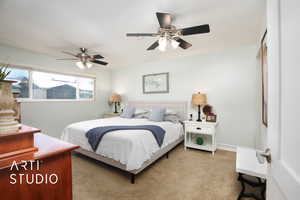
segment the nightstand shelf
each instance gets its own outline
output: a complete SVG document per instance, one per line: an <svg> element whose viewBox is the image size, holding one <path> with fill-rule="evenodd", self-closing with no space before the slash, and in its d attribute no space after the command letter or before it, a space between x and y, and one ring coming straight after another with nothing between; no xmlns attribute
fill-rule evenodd
<svg viewBox="0 0 300 200"><path fill-rule="evenodd" d="M215 136L217 123L207 122L188 121L184 121L185 133L185 143L184 141L185 148L191 148L208 151L211 151L213 155L216 150L216 140ZM198 145L196 142L197 137L201 137L204 141L203 145Z"/></svg>
<svg viewBox="0 0 300 200"><path fill-rule="evenodd" d="M216 151L214 150L213 150L213 146L210 144L206 144L200 145L190 142L189 141L186 145L186 147L197 149L208 151Z"/></svg>

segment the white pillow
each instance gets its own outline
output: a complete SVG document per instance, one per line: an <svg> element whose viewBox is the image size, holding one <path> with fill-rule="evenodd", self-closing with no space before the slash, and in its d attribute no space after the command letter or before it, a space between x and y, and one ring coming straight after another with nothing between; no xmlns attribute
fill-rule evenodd
<svg viewBox="0 0 300 200"><path fill-rule="evenodd" d="M172 109L166 109L165 115L177 115L177 111L176 111ZM148 112L152 112L153 109L151 108L152 109L148 109Z"/></svg>
<svg viewBox="0 0 300 200"><path fill-rule="evenodd" d="M134 107L127 105L124 109L122 115L121 113L120 117L125 118L133 118L135 111L135 107Z"/></svg>
<svg viewBox="0 0 300 200"><path fill-rule="evenodd" d="M176 115L165 115L164 117L164 121L169 121L173 123L179 123L180 121L179 117Z"/></svg>
<svg viewBox="0 0 300 200"><path fill-rule="evenodd" d="M141 109L136 109L134 115L138 115L147 113L148 111L149 110Z"/></svg>
<svg viewBox="0 0 300 200"><path fill-rule="evenodd" d="M150 121L160 122L164 120L164 117L166 110L165 108L161 108L157 107L159 108L153 108L150 113L149 118Z"/></svg>
<svg viewBox="0 0 300 200"><path fill-rule="evenodd" d="M177 113L177 111L170 109L166 109L166 111L165 115L176 115Z"/></svg>
<svg viewBox="0 0 300 200"><path fill-rule="evenodd" d="M134 118L140 119L144 119L142 118L147 119L149 118L149 113L147 112L148 113L143 113L135 115L134 114Z"/></svg>

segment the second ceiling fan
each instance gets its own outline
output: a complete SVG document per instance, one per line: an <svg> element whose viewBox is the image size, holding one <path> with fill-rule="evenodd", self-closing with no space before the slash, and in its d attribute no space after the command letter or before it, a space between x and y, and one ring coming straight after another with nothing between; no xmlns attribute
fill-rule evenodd
<svg viewBox="0 0 300 200"><path fill-rule="evenodd" d="M172 26L172 15L168 13L163 13L157 12L156 15L160 25L160 27L157 33L127 33L126 35L129 37L159 37L158 40L153 43L147 50L153 50L158 47L160 51L165 51L169 42L170 42L173 48L177 48L178 46L184 49L187 49L193 45L180 38L182 36L192 35L197 34L209 33L210 29L209 24L207 24L196 26L181 29L177 29L173 24Z"/></svg>
<svg viewBox="0 0 300 200"><path fill-rule="evenodd" d="M99 54L93 55L88 54L88 49L84 48L79 48L80 52L78 53L72 53L64 51L62 53L68 54L69 55L74 57L72 58L68 58L56 59L59 60L73 60L77 61L76 64L80 69L90 68L92 67L92 63L102 65L106 65L109 63L99 60L105 58Z"/></svg>

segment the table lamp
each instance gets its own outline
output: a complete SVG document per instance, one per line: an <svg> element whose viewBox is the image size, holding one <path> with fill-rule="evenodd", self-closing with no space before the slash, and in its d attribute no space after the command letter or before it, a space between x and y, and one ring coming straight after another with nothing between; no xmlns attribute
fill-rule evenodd
<svg viewBox="0 0 300 200"><path fill-rule="evenodd" d="M117 104L121 102L121 96L118 94L112 94L111 98L110 99L111 102L115 104L115 109L114 113L118 113L117 108Z"/></svg>
<svg viewBox="0 0 300 200"><path fill-rule="evenodd" d="M193 105L197 105L198 107L198 117L197 121L201 122L202 121L201 118L201 105L205 105L207 103L207 99L206 94L201 94L200 92L196 94L193 94L192 97L192 103Z"/></svg>

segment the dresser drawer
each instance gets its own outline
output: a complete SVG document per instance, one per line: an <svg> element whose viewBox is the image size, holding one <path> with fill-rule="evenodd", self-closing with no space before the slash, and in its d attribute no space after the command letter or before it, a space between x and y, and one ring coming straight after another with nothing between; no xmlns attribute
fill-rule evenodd
<svg viewBox="0 0 300 200"><path fill-rule="evenodd" d="M213 129L212 127L200 126L195 124L191 124L191 125L186 126L186 131L189 132L198 133L207 134L211 134L213 133Z"/></svg>

